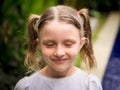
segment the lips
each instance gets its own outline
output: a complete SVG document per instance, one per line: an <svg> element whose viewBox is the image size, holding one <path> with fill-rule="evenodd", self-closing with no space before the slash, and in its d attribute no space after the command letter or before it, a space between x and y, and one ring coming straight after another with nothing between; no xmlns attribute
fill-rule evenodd
<svg viewBox="0 0 120 90"><path fill-rule="evenodd" d="M54 59L53 61L57 63L61 64L65 62L66 62L67 59Z"/></svg>

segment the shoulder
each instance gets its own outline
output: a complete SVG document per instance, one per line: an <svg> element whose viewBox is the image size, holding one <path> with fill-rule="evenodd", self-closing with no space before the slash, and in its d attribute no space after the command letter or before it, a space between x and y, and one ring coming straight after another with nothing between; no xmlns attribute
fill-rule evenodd
<svg viewBox="0 0 120 90"><path fill-rule="evenodd" d="M16 85L14 89L15 90L29 90L27 89L31 86L31 82L33 82L35 80L37 80L37 77L35 72L33 75L29 76L27 76L19 80Z"/></svg>
<svg viewBox="0 0 120 90"><path fill-rule="evenodd" d="M88 77L89 79L89 83L88 81L89 86L89 90L103 90L102 87L100 80L98 79L99 78L94 75L90 74Z"/></svg>
<svg viewBox="0 0 120 90"><path fill-rule="evenodd" d="M80 70L79 75L80 79L82 80L82 84L83 84L88 88L90 89L88 90L103 90L102 87L101 82L98 77L93 74L88 74L87 72Z"/></svg>
<svg viewBox="0 0 120 90"><path fill-rule="evenodd" d="M28 86L29 88L28 77L23 77L25 78L20 79L17 83L14 89L15 90L25 90Z"/></svg>

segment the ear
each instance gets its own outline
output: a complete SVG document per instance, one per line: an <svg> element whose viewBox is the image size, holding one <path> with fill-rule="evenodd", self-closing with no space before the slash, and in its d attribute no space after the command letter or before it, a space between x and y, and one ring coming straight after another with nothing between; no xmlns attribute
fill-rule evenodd
<svg viewBox="0 0 120 90"><path fill-rule="evenodd" d="M36 40L36 41L38 45L40 44L39 41L40 41L38 37Z"/></svg>
<svg viewBox="0 0 120 90"><path fill-rule="evenodd" d="M36 39L37 43L39 43L39 39L38 38Z"/></svg>
<svg viewBox="0 0 120 90"><path fill-rule="evenodd" d="M86 37L82 37L80 43L80 51L85 44L86 44L86 39L87 41Z"/></svg>

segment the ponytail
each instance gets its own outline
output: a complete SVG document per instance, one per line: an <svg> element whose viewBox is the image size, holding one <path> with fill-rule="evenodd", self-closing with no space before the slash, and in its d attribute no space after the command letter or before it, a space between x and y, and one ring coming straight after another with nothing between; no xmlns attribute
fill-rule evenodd
<svg viewBox="0 0 120 90"><path fill-rule="evenodd" d="M92 35L91 30L90 23L88 14L88 10L86 9L80 9L82 10L78 11L79 16L83 19L83 33L82 31L83 35L81 36L86 38L86 43L82 48L80 52L81 57L87 66L89 70L90 70L96 66L96 62L93 52L92 44L91 37L92 36L91 33Z"/></svg>
<svg viewBox="0 0 120 90"><path fill-rule="evenodd" d="M38 27L39 23L38 22L40 18L40 16L36 15L34 15L34 14L30 16L28 22L28 29L29 41L28 50L25 60L24 64L25 62L25 66L30 67L27 69L34 70L39 68L39 66L37 59L36 61L35 54L38 43L37 39L38 41Z"/></svg>

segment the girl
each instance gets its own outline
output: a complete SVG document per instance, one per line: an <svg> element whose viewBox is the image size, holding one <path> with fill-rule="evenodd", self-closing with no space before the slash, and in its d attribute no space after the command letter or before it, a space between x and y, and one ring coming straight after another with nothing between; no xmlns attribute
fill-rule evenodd
<svg viewBox="0 0 120 90"><path fill-rule="evenodd" d="M27 76L22 79L16 84L15 89L16 90L68 90L102 90L101 84L99 80L93 75L89 73L84 72L80 69L75 66L74 67L74 63L79 53L80 53L81 57L90 71L95 67L95 59L93 53L92 45L91 40L91 31L87 9L82 9L79 11L67 6L55 6L57 7L52 7L44 12L41 16L36 15L32 15L29 19L28 25L29 39L29 47L27 55L25 60L25 64L32 70L36 70L35 73L30 76ZM40 69L41 61L42 60L44 60L46 64L42 69ZM40 55L36 54L37 50L40 49Z"/></svg>

